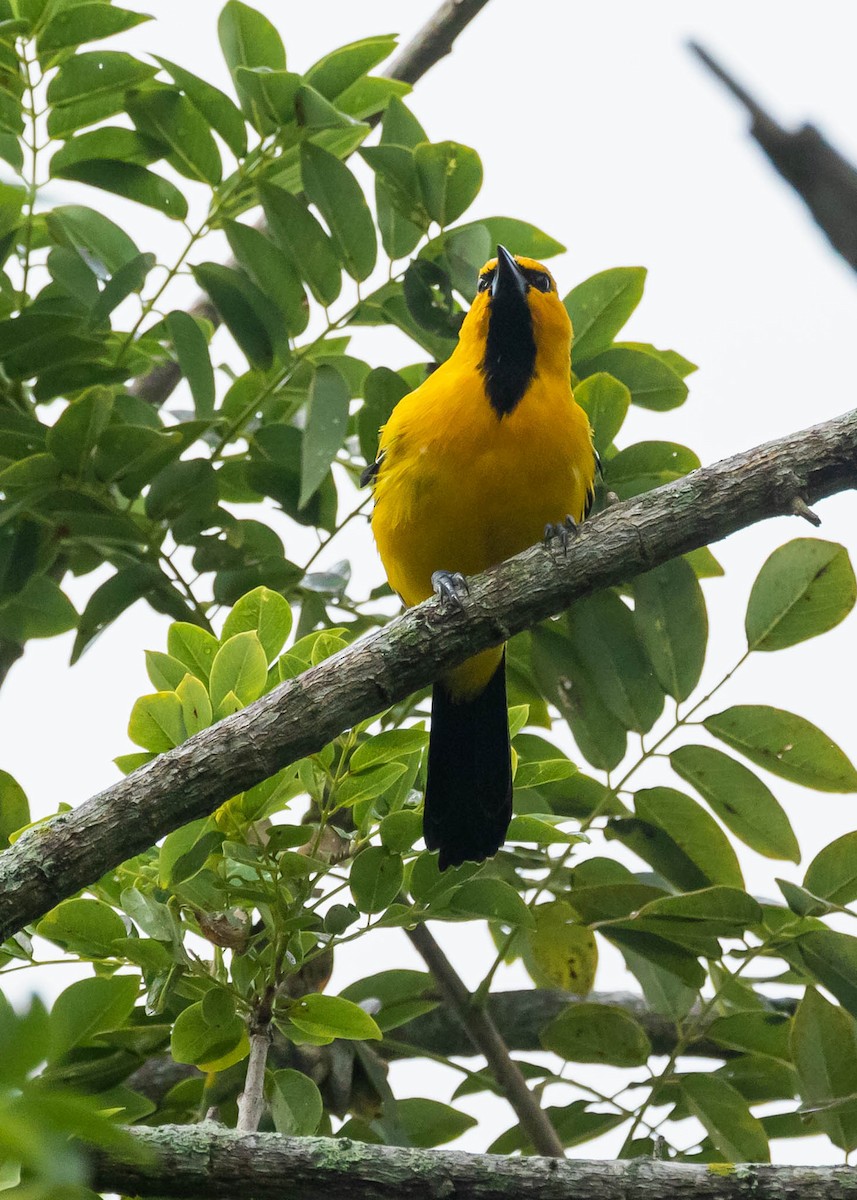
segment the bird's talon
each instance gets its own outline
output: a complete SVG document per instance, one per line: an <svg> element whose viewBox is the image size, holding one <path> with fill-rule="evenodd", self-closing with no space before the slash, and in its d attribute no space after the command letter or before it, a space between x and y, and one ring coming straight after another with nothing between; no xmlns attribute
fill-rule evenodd
<svg viewBox="0 0 857 1200"><path fill-rule="evenodd" d="M558 540L564 553L566 555L570 539L578 536L580 531L578 524L571 515L567 515L564 521L560 524L549 523L545 526L544 537L544 546L549 549L554 540Z"/></svg>
<svg viewBox="0 0 857 1200"><path fill-rule="evenodd" d="M437 571L432 574L431 580L434 593L439 599L441 607L450 604L454 607L462 608L462 597L469 595L469 587L465 576L458 572Z"/></svg>

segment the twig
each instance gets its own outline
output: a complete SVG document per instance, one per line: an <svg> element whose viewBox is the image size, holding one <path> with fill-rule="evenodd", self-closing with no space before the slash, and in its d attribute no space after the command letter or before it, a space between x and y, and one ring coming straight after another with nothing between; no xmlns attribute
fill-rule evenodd
<svg viewBox="0 0 857 1200"><path fill-rule="evenodd" d="M452 1200L452 1196L479 1200L659 1200L785 1200L788 1196L805 1200L857 1200L857 1173L851 1168L732 1164L681 1164L640 1159L625 1161L590 1161L417 1150L360 1143L350 1139L294 1138L271 1134L247 1134L200 1125L132 1128L129 1132L145 1156L121 1150L92 1152L92 1187L97 1190L144 1196L178 1196L208 1200L231 1200L238 1195L258 1200L395 1200Z"/></svg>
<svg viewBox="0 0 857 1200"><path fill-rule="evenodd" d="M490 1070L516 1115L521 1126L535 1150L541 1154L557 1158L564 1158L564 1148L550 1120L527 1085L521 1071L511 1058L509 1052L492 1019L484 1009L473 1005L471 995L425 924L407 931L407 936L430 970L440 991L463 1025L473 1045L485 1058Z"/></svg>
<svg viewBox="0 0 857 1200"><path fill-rule="evenodd" d="M777 171L803 199L817 224L840 255L857 271L857 169L835 149L813 125L806 124L796 131L785 130L701 45L691 42L690 48L716 77L747 110L752 120L751 133Z"/></svg>
<svg viewBox="0 0 857 1200"><path fill-rule="evenodd" d="M257 1131L265 1106L264 1091L265 1070L270 1042L270 1026L266 1025L263 1029L254 1029L250 1036L250 1051L244 1088L238 1100L238 1117L236 1129L252 1133Z"/></svg>
<svg viewBox="0 0 857 1200"><path fill-rule="evenodd" d="M584 524L568 556L550 555L540 544L470 581L470 594L456 610L441 611L435 599L417 606L239 712L185 742L83 804L26 833L0 856L0 941L172 830L210 813L222 803L289 764L318 751L341 732L415 692L461 661L566 608L575 600L626 581L666 561L770 517L787 513L798 488L808 503L857 485L857 411L738 455L611 508Z"/></svg>

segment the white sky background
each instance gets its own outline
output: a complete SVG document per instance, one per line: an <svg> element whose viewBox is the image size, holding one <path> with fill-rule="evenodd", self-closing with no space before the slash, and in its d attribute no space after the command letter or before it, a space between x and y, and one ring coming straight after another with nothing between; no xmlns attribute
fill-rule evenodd
<svg viewBox="0 0 857 1200"><path fill-rule="evenodd" d="M633 410L620 441L661 438L687 443L707 463L854 407L853 347L857 281L747 135L743 113L684 47L688 36L703 42L786 127L812 120L851 160L857 160L853 58L857 11L847 2L804 5L771 1L642 5L629 0L607 0L599 5L530 0L525 9L513 0L494 0L415 90L411 104L433 140L451 138L477 147L485 168L484 188L467 218L507 214L530 220L568 245L568 254L550 263L564 294L574 283L609 266L642 264L650 268L646 293L624 336L676 348L701 366L684 409L664 415ZM117 777L111 758L130 749L125 731L132 702L149 688L141 649L164 648L166 621L139 604L112 627L71 671L67 665L72 636L32 644L0 693L0 764L25 786L35 816L54 811L62 800L76 805ZM772 702L810 718L856 757L854 682L857 618L822 638L777 654L756 656L722 694L723 703ZM366 35L399 31L406 42L435 9L434 0L316 0L311 6L256 0L281 29L292 69L304 69L329 49ZM792 517L757 526L716 547L728 579L705 584L713 630L705 679L714 683L743 650L743 611L752 581L769 551L788 538L813 535L809 526ZM128 0L157 20L111 42L114 47L163 54L227 89L229 83L216 40L217 3L201 0ZM857 826L856 797L822 795L768 780L788 809L805 855L802 867L771 862L738 847L750 892L776 897L775 875L798 881L818 848ZM185 237L181 227L105 193L75 186L74 199L114 215L145 248L169 263ZM467 983L475 987L492 960L492 948L473 926L440 930ZM432 1064L404 1064L392 1070L396 1092L448 1099L459 1078ZM318 565L351 556L359 580L378 583L382 572L365 531L351 526ZM818 504L824 537L857 549L853 497L846 494ZM353 346L375 365L400 365L419 357L394 334L365 333ZM513 1121L504 1101L480 1098L468 1104L485 1122L458 1144L478 1149ZM372 938L372 967L420 965L401 932L391 931ZM773 1145L779 1161L838 1161L838 1153L820 1138ZM618 955L606 948L596 984L600 991L636 987ZM366 971L367 944L338 952L334 990ZM38 987L51 996L66 985L68 972L44 970ZM305 533L286 542L287 553L299 562L313 546ZM572 1152L585 1156L616 1153L614 1136ZM26 971L10 979L18 996L36 986L37 976ZM501 970L497 986L523 986L522 970ZM50 204L72 201L72 184L51 187ZM172 307L191 302L193 284L179 282ZM73 590L81 605L93 585L90 577ZM191 257L192 262L218 257L216 248Z"/></svg>

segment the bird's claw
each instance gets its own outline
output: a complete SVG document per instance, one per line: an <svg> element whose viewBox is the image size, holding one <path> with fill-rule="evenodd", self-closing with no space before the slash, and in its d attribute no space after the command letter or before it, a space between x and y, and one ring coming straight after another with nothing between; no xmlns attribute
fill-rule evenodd
<svg viewBox="0 0 857 1200"><path fill-rule="evenodd" d="M469 587L465 576L458 572L449 572L440 570L434 572L431 577L432 588L435 594L439 599L442 608L448 604L458 608L462 607L462 597L469 595Z"/></svg>
<svg viewBox="0 0 857 1200"><path fill-rule="evenodd" d="M546 548L550 548L553 541L558 539L564 554L567 553L568 546L571 539L579 535L579 525L571 515L567 515L564 521L560 524L549 523L545 526L543 542Z"/></svg>

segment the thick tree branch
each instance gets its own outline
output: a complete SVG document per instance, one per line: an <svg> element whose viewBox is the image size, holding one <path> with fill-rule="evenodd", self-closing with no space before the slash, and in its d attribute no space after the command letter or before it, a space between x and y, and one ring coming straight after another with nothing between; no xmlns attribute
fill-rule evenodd
<svg viewBox="0 0 857 1200"><path fill-rule="evenodd" d="M509 1052L490 1015L486 1010L473 1004L473 998L426 926L420 925L408 931L408 937L429 968L446 1002L455 1013L473 1049L485 1057L488 1067L516 1115L531 1144L538 1153L558 1158L564 1158L564 1148L550 1120L527 1085L519 1068L510 1057Z"/></svg>
<svg viewBox="0 0 857 1200"><path fill-rule="evenodd" d="M492 646L558 612L577 599L629 579L668 560L771 516L790 512L795 495L809 503L857 485L857 412L852 412L704 468L659 489L608 509L584 525L566 556L538 545L471 581L470 593L459 609L442 611L435 599L418 606L236 714L197 735L75 809L29 831L0 856L0 939L6 937L172 830L209 813L227 799L324 746L345 729L411 694L478 650Z"/></svg>
<svg viewBox="0 0 857 1200"><path fill-rule="evenodd" d="M803 199L814 219L834 248L857 271L857 169L840 154L813 125L807 124L795 131L784 130L759 104L703 47L691 41L690 48L747 110L752 120L751 133L777 171Z"/></svg>
<svg viewBox="0 0 857 1200"><path fill-rule="evenodd" d="M685 1165L647 1160L597 1161L505 1157L449 1151L425 1151L358 1143L348 1139L288 1138L273 1134L245 1135L207 1125L131 1129L140 1148L151 1152L147 1160L137 1161L131 1156L98 1152L93 1159L93 1186L98 1190L145 1196L196 1197L217 1200L375 1200L530 1200L679 1200L857 1200L857 1173L853 1168L755 1165Z"/></svg>

